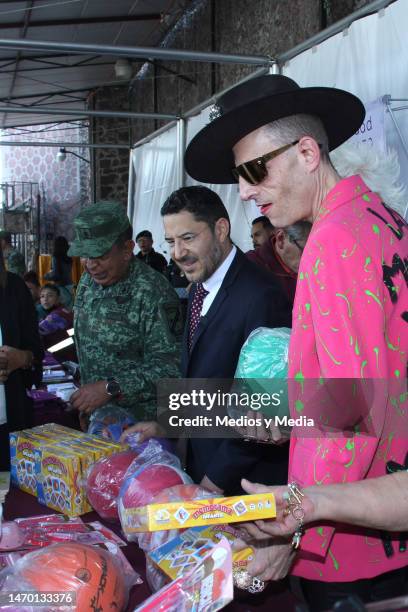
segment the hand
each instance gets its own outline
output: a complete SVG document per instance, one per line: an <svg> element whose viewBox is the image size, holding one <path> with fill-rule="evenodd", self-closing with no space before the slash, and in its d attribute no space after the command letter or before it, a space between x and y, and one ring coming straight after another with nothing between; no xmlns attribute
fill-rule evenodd
<svg viewBox="0 0 408 612"><path fill-rule="evenodd" d="M32 360L32 356L31 352L4 345L0 347L0 382L5 382L13 371L27 367Z"/></svg>
<svg viewBox="0 0 408 612"><path fill-rule="evenodd" d="M275 580L281 580L288 574L295 557L295 552L290 543L279 540L273 542L269 537L262 542L259 540L256 544L251 541L243 541L237 540L233 547L234 551L251 546L254 552L254 558L248 565L246 569L251 576L259 578L264 581Z"/></svg>
<svg viewBox="0 0 408 612"><path fill-rule="evenodd" d="M283 494L288 492L288 488L285 486L268 487L263 485L252 483L244 479L241 482L242 487L248 494L265 493L272 493L275 497L277 515L275 519L265 520L259 520L255 522L258 533L270 536L279 537L286 537L291 535L295 532L299 525L298 521L290 514L286 515L285 510L287 506L287 501L283 498ZM315 511L315 505L312 498L308 495L305 495L302 500L302 508L305 513L305 517L304 522L310 522L313 518ZM246 525L242 526L247 530Z"/></svg>
<svg viewBox="0 0 408 612"><path fill-rule="evenodd" d="M259 443L266 443L279 445L288 441L289 437L285 436L275 424L271 423L267 429L264 422L264 416L262 412L249 410L246 415L248 419L261 421L261 424L247 427L235 427L245 439L255 441Z"/></svg>
<svg viewBox="0 0 408 612"><path fill-rule="evenodd" d="M137 424L126 429L122 434L120 438L120 443L125 443L128 435L135 433L139 433L139 437L138 441L141 443L151 438L166 437L166 432L157 422L153 421L147 421L145 422L141 422Z"/></svg>
<svg viewBox="0 0 408 612"><path fill-rule="evenodd" d="M106 387L107 381L100 381L93 383L89 383L82 386L70 397L70 402L73 407L79 411L89 414L98 408L108 403L112 398L106 391Z"/></svg>
<svg viewBox="0 0 408 612"><path fill-rule="evenodd" d="M200 486L205 489L209 491L218 495L223 495L223 490L222 490L216 485L205 475L200 483Z"/></svg>

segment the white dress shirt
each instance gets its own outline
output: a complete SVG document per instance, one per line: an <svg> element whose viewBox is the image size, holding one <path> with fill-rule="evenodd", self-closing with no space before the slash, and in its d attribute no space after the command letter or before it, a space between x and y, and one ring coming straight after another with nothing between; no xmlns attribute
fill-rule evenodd
<svg viewBox="0 0 408 612"><path fill-rule="evenodd" d="M204 299L201 312L201 316L205 316L213 302L229 269L236 254L237 250L234 245L227 257L223 262L216 270L209 279L202 283L204 288L209 292Z"/></svg>
<svg viewBox="0 0 408 612"><path fill-rule="evenodd" d="M4 383L0 383L0 425L4 425L7 421L6 408L6 403L5 388ZM0 327L0 346L4 345L3 344L2 335L1 325Z"/></svg>

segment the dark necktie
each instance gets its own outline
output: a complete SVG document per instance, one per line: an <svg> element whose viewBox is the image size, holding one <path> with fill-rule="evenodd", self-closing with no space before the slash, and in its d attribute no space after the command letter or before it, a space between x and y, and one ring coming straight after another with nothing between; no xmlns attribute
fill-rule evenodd
<svg viewBox="0 0 408 612"><path fill-rule="evenodd" d="M188 345L190 351L192 346L195 333L199 323L204 299L209 292L203 287L202 283L197 283L195 293L192 301L190 317L189 332Z"/></svg>

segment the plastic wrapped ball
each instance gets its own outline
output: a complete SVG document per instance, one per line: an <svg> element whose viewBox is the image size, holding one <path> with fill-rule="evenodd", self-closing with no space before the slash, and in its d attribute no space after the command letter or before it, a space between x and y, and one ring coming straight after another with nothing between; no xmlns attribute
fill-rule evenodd
<svg viewBox="0 0 408 612"><path fill-rule="evenodd" d="M133 477L128 479L128 483L124 482L121 493L121 502L124 508L134 508L144 506L150 503L154 496L161 491L170 487L184 483L188 477L181 469L166 464L154 463L141 468Z"/></svg>
<svg viewBox="0 0 408 612"><path fill-rule="evenodd" d="M127 602L127 587L123 576L113 557L106 551L100 548L77 543L64 543L50 546L26 557L27 563L21 565L20 576L39 592L75 592L76 598L76 606L71 609L80 612L93 612L97 610L101 612L115 610L119 611L124 609Z"/></svg>
<svg viewBox="0 0 408 612"><path fill-rule="evenodd" d="M123 451L125 452L116 453L97 461L91 469L88 475L86 489L89 502L102 518L110 520L119 520L117 505L117 498L126 472L128 468L137 455L134 451Z"/></svg>

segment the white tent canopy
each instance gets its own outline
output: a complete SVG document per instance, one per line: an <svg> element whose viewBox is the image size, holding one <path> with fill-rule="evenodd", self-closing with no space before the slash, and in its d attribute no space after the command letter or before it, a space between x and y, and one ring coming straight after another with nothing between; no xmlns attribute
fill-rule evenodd
<svg viewBox="0 0 408 612"><path fill-rule="evenodd" d="M401 168L401 181L408 187L408 148L403 144L404 136L408 142L408 41L406 34L406 25L408 21L408 0L398 0L386 8L353 22L346 30L335 35L291 59L281 67L281 72L292 78L302 86L335 86L349 91L360 97L368 110L364 130L357 138L366 141L367 146L389 147L397 151ZM150 229L154 236L157 248L167 255L160 215L160 209L167 196L181 185L180 176L181 153L176 130L173 126L167 131L136 147L132 153L128 211L136 233L143 229ZM251 248L250 228L251 220L258 215L256 207L251 203L241 203L236 185L207 185L221 195L231 218L233 241L244 250ZM186 120L186 144L208 121L209 107ZM383 96L390 96L392 101L388 106L383 101ZM383 126L380 119L382 107L386 113ZM390 113L389 108L407 107ZM194 184L191 178L187 177L186 184ZM375 134L374 142L369 138Z"/></svg>

